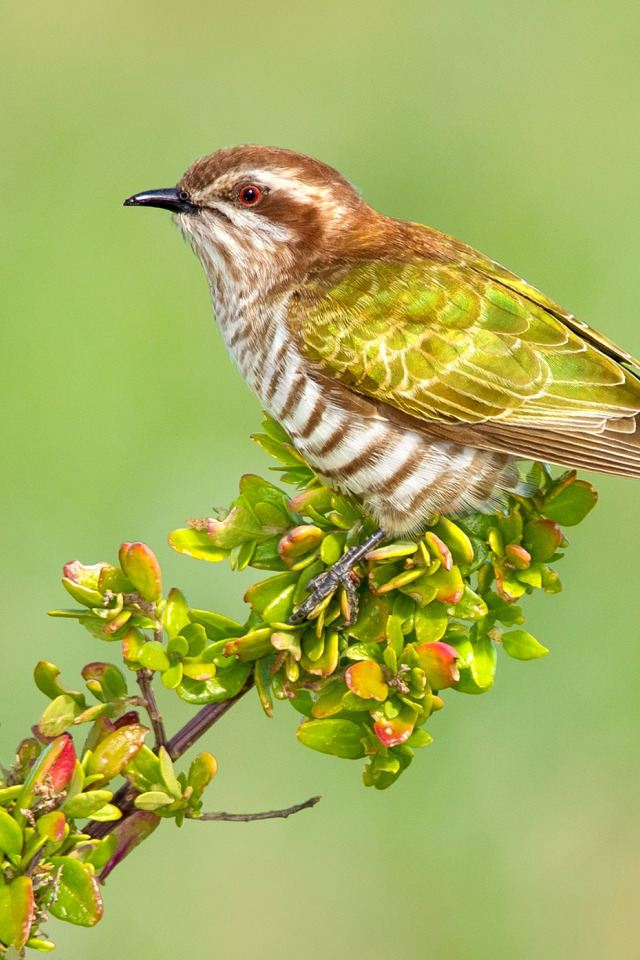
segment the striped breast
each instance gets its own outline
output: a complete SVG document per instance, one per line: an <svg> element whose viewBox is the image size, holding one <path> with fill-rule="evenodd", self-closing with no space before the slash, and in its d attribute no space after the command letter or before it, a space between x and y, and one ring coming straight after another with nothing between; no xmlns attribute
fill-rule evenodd
<svg viewBox="0 0 640 960"><path fill-rule="evenodd" d="M243 375L266 409L290 434L297 448L321 479L328 485L359 497L383 529L395 533L409 532L438 512L453 513L484 506L496 493L513 487L516 479L508 457L451 442L435 441L420 433L372 415L361 416L346 403L340 403L339 385L329 390L314 374L313 368L290 339L286 326L272 317L272 323L241 324L233 334L228 323L225 337ZM260 338L253 335L258 328L262 331Z"/></svg>

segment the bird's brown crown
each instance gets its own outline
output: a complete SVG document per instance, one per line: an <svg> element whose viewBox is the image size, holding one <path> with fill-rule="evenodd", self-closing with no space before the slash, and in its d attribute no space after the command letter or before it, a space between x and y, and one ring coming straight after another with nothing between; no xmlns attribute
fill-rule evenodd
<svg viewBox="0 0 640 960"><path fill-rule="evenodd" d="M320 189L334 188L336 192L356 195L352 185L335 169L315 159L287 149L249 144L223 148L212 154L199 158L186 171L178 185L182 189L199 193L205 191L220 181L226 182L253 173L257 176L261 173L273 173L293 182L297 180Z"/></svg>
<svg viewBox="0 0 640 960"><path fill-rule="evenodd" d="M193 163L176 186L200 214L200 224L188 223L189 217L181 218L185 232L196 238L196 245L209 239L223 246L229 235L259 251L296 247L296 266L301 267L308 257L315 261L337 256L351 245L360 232L368 232L377 219L383 219L362 201L352 184L333 168L313 158L285 149L253 145L246 145L222 149Z"/></svg>

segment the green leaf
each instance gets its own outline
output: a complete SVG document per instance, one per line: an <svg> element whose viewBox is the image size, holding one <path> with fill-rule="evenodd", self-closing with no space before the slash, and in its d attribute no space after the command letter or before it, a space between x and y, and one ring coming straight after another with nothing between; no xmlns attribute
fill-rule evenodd
<svg viewBox="0 0 640 960"><path fill-rule="evenodd" d="M277 550L280 539L280 533L276 535L257 543L251 557L251 566L256 569L277 570L288 570L287 565L279 555Z"/></svg>
<svg viewBox="0 0 640 960"><path fill-rule="evenodd" d="M162 791L148 791L136 797L134 802L136 807L141 810L154 811L164 806L168 806L174 803L176 798Z"/></svg>
<svg viewBox="0 0 640 960"><path fill-rule="evenodd" d="M460 672L460 681L451 688L460 692L470 694L480 694L488 691L493 685L496 666L496 651L495 646L489 637L485 635L472 642L469 636L452 636L450 632L446 637L446 642L457 650L458 656L457 666Z"/></svg>
<svg viewBox="0 0 640 960"><path fill-rule="evenodd" d="M321 549L321 558L324 563L329 566L338 561L342 555L346 539L346 534L342 532L338 533L331 533L325 536L322 542Z"/></svg>
<svg viewBox="0 0 640 960"><path fill-rule="evenodd" d="M98 589L103 596L108 591L114 594L123 593L130 593L134 592L135 588L132 582L128 579L120 568L107 563L101 563L98 579Z"/></svg>
<svg viewBox="0 0 640 960"><path fill-rule="evenodd" d="M580 524L597 503L598 496L594 487L585 480L575 480L570 485L563 488L558 493L545 503L541 510L543 515L558 522L562 525L569 526Z"/></svg>
<svg viewBox="0 0 640 960"><path fill-rule="evenodd" d="M455 523L446 517L441 516L436 524L432 528L435 533L446 545L450 550L454 563L459 564L471 564L474 558L474 553L471 541L465 532Z"/></svg>
<svg viewBox="0 0 640 960"><path fill-rule="evenodd" d="M440 640L445 634L448 624L447 608L440 602L434 600L425 607L417 606L414 615L414 627L418 643L434 642Z"/></svg>
<svg viewBox="0 0 640 960"><path fill-rule="evenodd" d="M101 593L96 590L91 589L81 584L75 583L66 577L61 580L62 584L73 599L89 608L101 607L103 603L103 597Z"/></svg>
<svg viewBox="0 0 640 960"><path fill-rule="evenodd" d="M419 728L420 729L415 729L406 742L407 746L413 749L420 748L433 742L433 738L426 730Z"/></svg>
<svg viewBox="0 0 640 960"><path fill-rule="evenodd" d="M265 713L269 717L273 717L273 702L271 694L271 688L272 680L271 669L273 662L273 657L263 657L256 662L255 677L255 683L261 705Z"/></svg>
<svg viewBox="0 0 640 960"><path fill-rule="evenodd" d="M242 661L250 661L269 654L273 652L273 647L271 641L272 627L269 626L250 631L244 636L230 640L224 647L224 655L228 657L236 656Z"/></svg>
<svg viewBox="0 0 640 960"><path fill-rule="evenodd" d="M204 628L209 639L214 642L244 635L245 630L242 625L231 619L216 613L210 611L195 609L189 609L189 619L196 624L201 624Z"/></svg>
<svg viewBox="0 0 640 960"><path fill-rule="evenodd" d="M297 583L299 574L292 572L287 572L256 583L249 587L245 594L245 602L249 603L253 611L263 615L267 609L275 613L278 608L278 604L282 603L282 610L290 609L292 591L289 589ZM283 623L283 617L276 617L272 618Z"/></svg>
<svg viewBox="0 0 640 960"><path fill-rule="evenodd" d="M97 873L105 866L115 851L117 840L115 832L107 835L104 839L100 841L91 853L87 857L86 862L92 864Z"/></svg>
<svg viewBox="0 0 640 960"><path fill-rule="evenodd" d="M169 537L169 545L177 552L190 556L194 558L216 562L226 559L229 553L229 549L221 549L213 544L206 531L189 528L174 530Z"/></svg>
<svg viewBox="0 0 640 960"><path fill-rule="evenodd" d="M161 673L161 683L168 689L176 689L182 681L184 672L183 665L180 661L177 661Z"/></svg>
<svg viewBox="0 0 640 960"><path fill-rule="evenodd" d="M208 681L195 681L185 677L177 689L178 694L183 701L196 705L201 705L230 699L240 692L246 680L251 668L251 662L236 661L231 667L218 671L216 677Z"/></svg>
<svg viewBox="0 0 640 960"><path fill-rule="evenodd" d="M354 722L344 719L325 719L321 720L306 720L297 728L297 736L299 741L306 746L317 751L347 759L357 759L365 756L365 751L362 741L364 734L363 728Z"/></svg>
<svg viewBox="0 0 640 960"><path fill-rule="evenodd" d="M151 785L160 785L162 779L159 757L149 748L144 744L135 756L125 768L123 772L129 781L133 783L140 792L148 790Z"/></svg>
<svg viewBox="0 0 640 960"><path fill-rule="evenodd" d="M534 561L546 562L554 555L563 539L562 532L556 522L550 519L536 519L526 524L523 533L523 545L531 555Z"/></svg>
<svg viewBox="0 0 640 960"><path fill-rule="evenodd" d="M38 952L50 952L55 949L55 943L52 941L34 937L28 940L26 944L26 948L32 949Z"/></svg>
<svg viewBox="0 0 640 960"><path fill-rule="evenodd" d="M293 610L293 596L297 585L294 583L288 586L267 605L262 612L263 619L268 623L286 623Z"/></svg>
<svg viewBox="0 0 640 960"><path fill-rule="evenodd" d="M138 654L138 662L144 667L151 670L164 671L170 667L170 661L164 646L160 641L151 640L144 644Z"/></svg>
<svg viewBox="0 0 640 960"><path fill-rule="evenodd" d="M270 504L277 508L283 522L289 525L291 517L288 507L288 499L282 490L258 475L246 474L241 478L239 486L242 495L254 506L264 503Z"/></svg>
<svg viewBox="0 0 640 960"><path fill-rule="evenodd" d="M7 854L10 859L14 860L20 856L22 849L24 840L23 833L20 827L13 818L7 811L0 807L0 850Z"/></svg>
<svg viewBox="0 0 640 960"><path fill-rule="evenodd" d="M198 657L204 650L207 644L207 634L205 628L200 624L190 623L183 628L181 635L186 639L188 644L187 653L189 657Z"/></svg>
<svg viewBox="0 0 640 960"><path fill-rule="evenodd" d="M103 905L97 881L90 868L78 860L67 856L50 858L55 871L60 870L60 875L56 896L48 905L48 909L54 917L76 925L89 927L94 925L101 919L103 912Z"/></svg>
<svg viewBox="0 0 640 960"><path fill-rule="evenodd" d="M143 725L134 723L118 728L100 742L91 756L86 766L87 775L100 774L102 784L106 783L114 777L130 762L140 749L149 730Z"/></svg>
<svg viewBox="0 0 640 960"><path fill-rule="evenodd" d="M69 689L59 682L60 670L54 664L44 661L39 661L34 670L34 681L39 690L52 700L56 699L59 695L65 695L70 697L74 700L82 707L86 707L86 699L83 693Z"/></svg>
<svg viewBox="0 0 640 960"><path fill-rule="evenodd" d="M540 658L548 654L549 650L541 644L530 634L521 630L515 630L502 634L501 640L506 653L513 658L520 660L530 660Z"/></svg>
<svg viewBox="0 0 640 960"><path fill-rule="evenodd" d="M478 620L487 615L488 609L485 601L465 583L463 595L455 607L455 618L471 621Z"/></svg>
<svg viewBox="0 0 640 960"><path fill-rule="evenodd" d="M163 624L169 638L173 638L189 623L188 608L187 602L181 591L176 588L172 588L169 593L163 616Z"/></svg>
<svg viewBox="0 0 640 960"><path fill-rule="evenodd" d="M127 686L125 678L117 666L106 662L97 661L87 664L82 670L82 676L90 690L98 699L112 701L127 695Z"/></svg>
<svg viewBox="0 0 640 960"><path fill-rule="evenodd" d="M21 793L23 788L22 784L17 784L10 787L0 788L0 806L7 805L11 803Z"/></svg>
<svg viewBox="0 0 640 960"><path fill-rule="evenodd" d="M161 746L158 752L161 773L163 782L167 789L168 793L172 795L174 799L178 799L182 797L183 791L179 783L175 773L172 761L165 747Z"/></svg>
<svg viewBox="0 0 640 960"><path fill-rule="evenodd" d="M174 635L168 642L166 647L168 655L176 655L181 658L188 656L189 650L189 644L185 636L179 635Z"/></svg>
<svg viewBox="0 0 640 960"><path fill-rule="evenodd" d="M46 737L54 737L58 736L68 729L83 711L82 707L71 697L65 694L57 697L48 705L39 722L38 727L41 733Z"/></svg>
<svg viewBox="0 0 640 960"><path fill-rule="evenodd" d="M122 816L122 813L117 806L107 803L91 814L89 819L100 822L107 822L119 820Z"/></svg>
<svg viewBox="0 0 640 960"><path fill-rule="evenodd" d="M224 519L210 519L207 524L207 534L213 544L219 549L230 550L248 541L264 539L263 526L243 498L239 498Z"/></svg>
<svg viewBox="0 0 640 960"><path fill-rule="evenodd" d="M68 819L80 819L89 817L111 800L113 795L111 791L102 789L90 790L79 794L63 803L62 808Z"/></svg>
<svg viewBox="0 0 640 960"><path fill-rule="evenodd" d="M54 810L39 817L36 824L38 834L42 837L51 842L58 843L63 840L67 831L67 826L65 814L60 810Z"/></svg>
<svg viewBox="0 0 640 960"><path fill-rule="evenodd" d="M358 617L355 623L348 628L349 636L362 643L372 643L382 640L386 635L386 628L389 615L389 611L382 600L367 591L362 597Z"/></svg>
<svg viewBox="0 0 640 960"><path fill-rule="evenodd" d="M30 878L25 876L20 876L0 887L0 941L19 950L26 944L34 921L35 909L32 882Z"/></svg>
<svg viewBox="0 0 640 960"><path fill-rule="evenodd" d="M193 793L192 795L196 800L199 799L207 785L210 783L217 771L217 763L214 757L209 753L204 752L195 758L190 767L187 779L188 786L192 787Z"/></svg>
<svg viewBox="0 0 640 960"><path fill-rule="evenodd" d="M303 690L299 690L295 698L289 699L289 703L296 711L309 718L313 716L312 712L314 703L311 693L307 690Z"/></svg>
<svg viewBox="0 0 640 960"><path fill-rule="evenodd" d="M357 661L364 660L372 660L381 661L383 653L382 645L378 643L372 642L370 643L359 643L351 645L344 651L344 656L351 660Z"/></svg>
<svg viewBox="0 0 640 960"><path fill-rule="evenodd" d="M524 623L525 618L522 613L522 608L518 605L508 602L491 590L485 594L484 598L492 615L505 626L511 626Z"/></svg>

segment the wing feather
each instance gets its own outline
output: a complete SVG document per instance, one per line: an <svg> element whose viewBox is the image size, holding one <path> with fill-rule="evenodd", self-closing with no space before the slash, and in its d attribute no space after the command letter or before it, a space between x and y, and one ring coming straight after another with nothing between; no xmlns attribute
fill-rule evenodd
<svg viewBox="0 0 640 960"><path fill-rule="evenodd" d="M640 476L640 430L636 429L640 405L639 365L630 354L573 317L525 282L468 248L469 256L454 261L421 259L410 263L373 261L356 264L309 283L291 313L291 329L318 373L340 383L348 392L373 400L383 417L408 421L413 429L528 459L538 458L599 471Z"/></svg>

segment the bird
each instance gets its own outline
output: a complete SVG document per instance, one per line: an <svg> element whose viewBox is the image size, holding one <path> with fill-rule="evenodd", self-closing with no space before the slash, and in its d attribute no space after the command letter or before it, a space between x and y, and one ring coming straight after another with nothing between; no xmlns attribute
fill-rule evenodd
<svg viewBox="0 0 640 960"><path fill-rule="evenodd" d="M301 623L342 583L352 608L357 604L350 570L385 538L410 535L435 516L490 508L502 495L523 489L517 460L534 460L628 477L640 478L640 361L516 275L468 245L433 228L383 215L367 204L349 180L323 162L287 149L250 144L222 149L194 161L174 187L144 191L125 199L125 205L167 208L205 269L215 315L230 354L267 412L287 430L296 448L325 485L358 498L379 529L310 583L311 596L293 613L292 623Z"/></svg>

